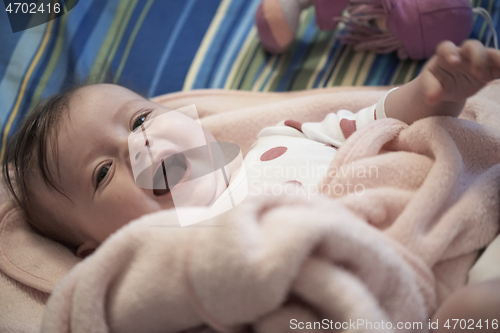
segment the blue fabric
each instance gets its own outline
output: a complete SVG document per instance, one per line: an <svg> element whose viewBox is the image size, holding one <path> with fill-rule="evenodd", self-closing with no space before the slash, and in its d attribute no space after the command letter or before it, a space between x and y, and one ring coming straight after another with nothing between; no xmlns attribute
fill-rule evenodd
<svg viewBox="0 0 500 333"><path fill-rule="evenodd" d="M259 46L254 27L254 15L260 0L161 0L80 0L78 4L67 14L48 23L13 34L6 13L1 5L0 20L0 136L3 151L5 138L12 135L25 114L41 100L89 77L96 82L111 81L131 88L150 97L184 89L215 88L249 89L283 91L300 88L296 81L305 78L299 74L312 70L305 67L313 46L325 41L325 35L318 30L314 23L314 16L305 23L304 34L298 38L287 55L289 62L284 66L279 66L281 58L265 54ZM393 54L376 56L362 85L386 85L395 83L394 78L402 63ZM317 70L317 76L311 79L312 87L318 87L328 82L343 54L353 50L335 42L330 50L325 50L326 66ZM472 0L473 6L481 6L489 11L500 35L500 1L490 0ZM193 73L191 82L187 88L185 80L209 28L217 20L209 41L199 59L200 64ZM476 19L471 37L486 41L487 30L482 19ZM245 47L249 62L241 61L241 50ZM421 62L412 68L415 76L422 66ZM214 21L217 11L221 11L221 17ZM235 79L235 67L241 75ZM251 86L258 83L262 87ZM272 78L273 84L267 85Z"/></svg>
<svg viewBox="0 0 500 333"><path fill-rule="evenodd" d="M0 21L0 122L2 126L2 138L10 116L15 112L14 122L9 129L9 136L13 133L20 120L36 102L89 77L98 82L109 81L124 85L151 96L181 90L190 65L207 30L220 4L220 0L122 0L80 0L78 4L67 14L48 23L13 34L5 11L1 4ZM138 22L142 13L146 15L142 23ZM134 28L138 30L134 40L133 35ZM122 68L117 77L120 64ZM34 69L29 73L30 65ZM43 44L44 37L48 40ZM124 30L120 35L119 29ZM127 17L127 10L131 12ZM183 12L185 16L180 20ZM38 52L40 57L36 58Z"/></svg>

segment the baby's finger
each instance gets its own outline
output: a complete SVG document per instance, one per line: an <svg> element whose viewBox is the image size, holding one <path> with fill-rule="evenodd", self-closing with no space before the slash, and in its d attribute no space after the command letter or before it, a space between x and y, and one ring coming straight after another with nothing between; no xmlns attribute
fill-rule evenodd
<svg viewBox="0 0 500 333"><path fill-rule="evenodd" d="M455 66L459 64L460 62L459 48L451 41L444 41L439 44L436 50L436 54L437 54L440 65L449 64L447 65Z"/></svg>
<svg viewBox="0 0 500 333"><path fill-rule="evenodd" d="M492 48L487 48L488 62L489 67L491 75L490 79L496 79L500 78L500 51Z"/></svg>
<svg viewBox="0 0 500 333"><path fill-rule="evenodd" d="M468 70L473 77L484 82L489 81L488 64L488 55L485 47L480 41L476 40L468 40L463 43L459 50L460 57L468 62Z"/></svg>

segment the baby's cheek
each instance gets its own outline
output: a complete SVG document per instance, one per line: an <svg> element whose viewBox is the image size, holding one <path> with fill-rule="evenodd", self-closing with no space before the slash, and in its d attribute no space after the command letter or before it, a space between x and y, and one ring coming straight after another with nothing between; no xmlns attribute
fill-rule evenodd
<svg viewBox="0 0 500 333"><path fill-rule="evenodd" d="M155 211L160 208L156 205L152 205L150 201L151 201L143 190L133 183L132 185L121 189L116 188L116 191L109 191L98 204L100 209L94 209L100 213L96 220L101 220L102 225L102 229L113 232L131 221L144 215Z"/></svg>
<svg viewBox="0 0 500 333"><path fill-rule="evenodd" d="M195 206L207 206L216 194L217 188L215 173L211 173L186 182L182 182L175 187L172 191L173 200L176 207Z"/></svg>

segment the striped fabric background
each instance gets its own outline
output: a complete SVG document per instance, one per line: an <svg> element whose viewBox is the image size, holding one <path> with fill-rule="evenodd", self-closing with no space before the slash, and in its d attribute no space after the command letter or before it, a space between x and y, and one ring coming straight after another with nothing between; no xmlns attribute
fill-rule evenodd
<svg viewBox="0 0 500 333"><path fill-rule="evenodd" d="M1 4L0 21L0 97L1 157L7 139L15 130L23 116L42 99L90 77L94 82L112 82L124 85L150 97L175 91L205 88L240 89L258 91L284 91L343 85L351 86L400 84L413 79L422 67L423 62L399 61L394 54L378 55L368 52L354 52L351 47L339 45L336 39L337 31L322 32L316 28L313 9L304 11L296 38L288 52L279 56L270 56L261 49L254 25L254 14L260 0L80 0L77 6L68 14L42 25L17 33L12 33L7 16ZM481 6L490 12L500 34L500 0L471 0L474 6ZM488 28L480 16L476 20L471 37L486 41Z"/></svg>

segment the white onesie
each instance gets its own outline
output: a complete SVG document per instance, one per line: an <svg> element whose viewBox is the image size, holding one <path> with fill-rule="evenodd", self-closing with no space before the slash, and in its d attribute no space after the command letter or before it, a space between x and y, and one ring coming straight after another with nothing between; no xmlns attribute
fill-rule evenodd
<svg viewBox="0 0 500 333"><path fill-rule="evenodd" d="M320 122L309 122L301 123L295 120L287 120L279 122L276 126L266 127L259 132L258 137L251 150L244 159L250 194L258 195L264 187L275 194L279 194L287 190L288 186L299 186L308 193L318 193L318 184L324 177L337 150L353 132L377 119L386 118L384 106L385 100L390 91L375 104L356 113L345 110L341 110L336 113L330 113Z"/></svg>

